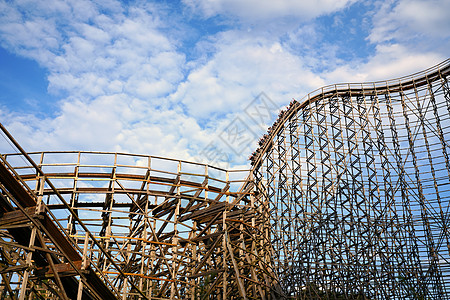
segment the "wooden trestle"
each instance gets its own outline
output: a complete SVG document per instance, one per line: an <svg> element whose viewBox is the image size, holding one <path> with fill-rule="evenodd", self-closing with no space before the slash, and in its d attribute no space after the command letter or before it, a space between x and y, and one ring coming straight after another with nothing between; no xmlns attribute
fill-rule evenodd
<svg viewBox="0 0 450 300"><path fill-rule="evenodd" d="M450 299L450 96L450 59L425 71L393 80L358 84L341 84L324 87L310 94L301 101L293 101L270 129L252 158L254 180L257 184L257 191L264 196L273 248L277 250L272 260L274 269L287 296L300 299Z"/></svg>
<svg viewBox="0 0 450 300"><path fill-rule="evenodd" d="M1 274L0 296L14 299L164 299L260 299L281 298L282 293L270 263L270 242L255 204L254 186L248 170L228 171L201 164L163 158L115 153L84 152L23 153L0 156L1 200L0 234Z"/></svg>
<svg viewBox="0 0 450 300"><path fill-rule="evenodd" d="M450 59L437 66L414 75L384 82L333 85L315 91L299 102L293 101L260 142L260 146L251 157L252 169L237 171L184 161L151 156L96 152L46 152L26 153L5 129L0 126L6 138L18 151L14 154L0 154L0 298L19 299L327 299L450 299L450 84Z"/></svg>

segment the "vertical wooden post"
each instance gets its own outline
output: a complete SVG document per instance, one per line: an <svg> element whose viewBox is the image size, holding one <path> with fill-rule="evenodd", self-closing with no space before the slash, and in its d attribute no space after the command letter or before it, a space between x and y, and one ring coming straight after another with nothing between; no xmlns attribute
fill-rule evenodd
<svg viewBox="0 0 450 300"><path fill-rule="evenodd" d="M85 234L83 250L82 262L81 269L83 271L86 269L89 264L89 260L88 259L87 254L89 243L89 235L87 231ZM80 277L78 288L77 299L78 300L82 300L83 288L83 283Z"/></svg>
<svg viewBox="0 0 450 300"><path fill-rule="evenodd" d="M24 272L24 273L22 281L22 285L19 294L19 300L24 300L26 295L26 290L27 288L30 271L29 269L32 265L32 257L33 251L32 253L31 251L27 253L26 260L26 264L27 268ZM37 232L37 228L33 227L31 232L29 244L30 249L34 244Z"/></svg>
<svg viewBox="0 0 450 300"><path fill-rule="evenodd" d="M175 292L177 281L176 282L177 277L176 275L177 265L176 260L177 262L178 248L178 235L177 226L181 200L180 198L181 186L180 188L181 172L181 161L178 161L177 174L179 178L176 183L177 184L176 189L177 189L176 196L176 204L174 216L174 234L172 240L173 247L172 248L172 271L171 294L171 299L175 298Z"/></svg>
<svg viewBox="0 0 450 300"><path fill-rule="evenodd" d="M225 200L226 206L223 212L223 216L222 225L224 234L222 239L223 263L222 261L224 271L223 272L223 292L222 299L227 299L227 285L228 281L227 274L228 276L227 255L228 257L227 250L227 242L225 237L226 237L225 233L227 232L227 227L226 222L229 200L229 195L227 192ZM225 177L226 184L229 184L229 172L227 169L226 174L226 179Z"/></svg>
<svg viewBox="0 0 450 300"><path fill-rule="evenodd" d="M77 200L78 194L76 191L77 189L79 171L80 161L81 152L78 152L77 161L74 171L74 175L73 188L70 201L70 205L72 209L75 209L75 204ZM67 228L68 233L72 235L76 233L76 229L74 225L74 222L72 214L69 214Z"/></svg>

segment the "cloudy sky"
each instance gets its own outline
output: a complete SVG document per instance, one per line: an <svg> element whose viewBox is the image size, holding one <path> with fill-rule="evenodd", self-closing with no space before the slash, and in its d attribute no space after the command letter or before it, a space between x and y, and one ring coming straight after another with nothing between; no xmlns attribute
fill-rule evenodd
<svg viewBox="0 0 450 300"><path fill-rule="evenodd" d="M256 146L257 139L276 117L268 113L262 118L253 118L249 112L263 106L280 109L294 99L300 100L310 92L322 86L333 83L370 81L393 78L423 70L450 57L450 0L390 0L372 1L340 0L198 0L162 1L0 0L0 122L5 125L27 151L54 150L82 150L117 151L173 157L234 167L246 165L248 156ZM2 137L0 152L12 152Z"/></svg>

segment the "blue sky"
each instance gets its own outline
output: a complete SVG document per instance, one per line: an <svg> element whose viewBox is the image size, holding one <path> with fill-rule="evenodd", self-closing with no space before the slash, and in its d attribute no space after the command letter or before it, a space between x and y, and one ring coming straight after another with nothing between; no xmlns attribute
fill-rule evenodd
<svg viewBox="0 0 450 300"><path fill-rule="evenodd" d="M293 0L245 0L115 1L54 0L40 1L29 0L11 1L0 0L0 120L28 151L51 150L84 150L117 151L165 156L235 167L248 165L247 157L256 146L257 138L271 122L267 118L266 124L253 122L245 111L261 94L280 108L324 85L342 82L356 82L389 79L426 69L449 57L450 41L450 0L418 0L376 1L334 0L303 1ZM250 142L243 143L243 152L235 149L239 143L227 141L224 133L231 125L237 124L249 134ZM199 154L213 148L225 154L208 161ZM5 142L0 143L0 152L11 152Z"/></svg>

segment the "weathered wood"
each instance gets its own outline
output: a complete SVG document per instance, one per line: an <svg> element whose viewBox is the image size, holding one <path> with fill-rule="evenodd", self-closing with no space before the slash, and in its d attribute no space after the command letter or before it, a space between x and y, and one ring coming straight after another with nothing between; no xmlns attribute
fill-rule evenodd
<svg viewBox="0 0 450 300"><path fill-rule="evenodd" d="M223 269L213 269L205 272L193 274L187 275L188 278L192 278L203 277L213 274L217 274L225 271L225 269L221 268Z"/></svg>
<svg viewBox="0 0 450 300"><path fill-rule="evenodd" d="M67 263L58 263L60 264L55 264L55 268L61 277L68 276L73 276L78 274L77 270L74 269L71 264ZM48 267L41 267L36 269L35 274L36 276L41 277L52 277L55 275L54 274L50 267L46 266ZM82 265L82 261L76 261L72 262L78 270L80 270Z"/></svg>
<svg viewBox="0 0 450 300"><path fill-rule="evenodd" d="M12 211L4 213L0 218L0 227L3 228L8 228L22 224L31 222L31 221L27 216L25 213L20 210L14 210L16 211ZM33 207L27 207L24 209L26 213L30 216L34 218L39 216L36 212L36 206L31 206Z"/></svg>
<svg viewBox="0 0 450 300"><path fill-rule="evenodd" d="M231 243L227 234L225 232L225 238L229 256L231 257L232 263L234 269L236 281L237 281L240 295L243 299L247 299L246 291L244 286L241 280L241 276L240 273L239 268L234 257L233 250L232 246L231 248Z"/></svg>

